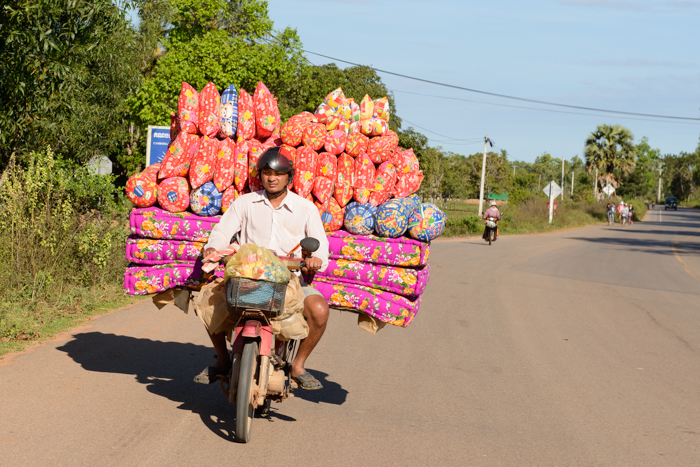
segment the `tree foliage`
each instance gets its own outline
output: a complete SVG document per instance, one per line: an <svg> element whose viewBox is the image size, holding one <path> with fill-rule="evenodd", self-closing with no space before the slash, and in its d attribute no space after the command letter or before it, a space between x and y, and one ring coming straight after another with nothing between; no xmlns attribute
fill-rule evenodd
<svg viewBox="0 0 700 467"><path fill-rule="evenodd" d="M611 184L616 188L621 184L622 176L634 170L636 162L636 152L631 131L620 125L612 125L602 124L586 138L585 147L586 166L590 173L597 168L599 173L598 177L604 187Z"/></svg>

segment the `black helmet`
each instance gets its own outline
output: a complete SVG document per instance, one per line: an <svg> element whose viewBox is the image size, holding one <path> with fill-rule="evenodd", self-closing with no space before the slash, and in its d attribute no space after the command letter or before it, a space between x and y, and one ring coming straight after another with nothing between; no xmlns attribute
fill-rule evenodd
<svg viewBox="0 0 700 467"><path fill-rule="evenodd" d="M294 169L291 155L287 149L279 147L274 147L266 150L261 156L257 164L258 172L262 172L263 169L267 167L273 170L283 172L289 174L289 184L292 183L294 175Z"/></svg>

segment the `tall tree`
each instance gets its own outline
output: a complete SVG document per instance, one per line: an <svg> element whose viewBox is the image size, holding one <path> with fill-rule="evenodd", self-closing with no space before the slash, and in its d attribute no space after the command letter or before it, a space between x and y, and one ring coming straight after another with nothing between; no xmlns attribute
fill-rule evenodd
<svg viewBox="0 0 700 467"><path fill-rule="evenodd" d="M611 184L615 189L620 185L622 175L627 174L635 168L636 160L636 149L633 143L633 137L630 130L620 125L612 125L602 124L586 138L585 147L586 167L589 172L593 172L597 168L599 173L598 179L603 187Z"/></svg>

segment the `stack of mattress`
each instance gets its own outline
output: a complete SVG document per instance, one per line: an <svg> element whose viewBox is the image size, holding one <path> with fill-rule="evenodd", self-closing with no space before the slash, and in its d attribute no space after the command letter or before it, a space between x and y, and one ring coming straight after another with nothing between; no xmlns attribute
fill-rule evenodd
<svg viewBox="0 0 700 467"><path fill-rule="evenodd" d="M219 221L220 217L202 217L188 212L174 213L156 207L133 209L130 215L130 227L132 235L126 242L126 258L130 263L125 272L124 289L128 295L142 295L156 293L176 287L194 287L202 285L212 275L203 273L201 259L204 246L215 224ZM223 277L223 269L218 269L213 274Z"/></svg>
<svg viewBox="0 0 700 467"><path fill-rule="evenodd" d="M405 237L393 238L353 235L344 231L327 233L330 245L330 265L325 271L307 279L328 301L331 307L347 308L365 313L381 321L403 327L409 326L420 306L422 294L429 279L429 244Z"/></svg>

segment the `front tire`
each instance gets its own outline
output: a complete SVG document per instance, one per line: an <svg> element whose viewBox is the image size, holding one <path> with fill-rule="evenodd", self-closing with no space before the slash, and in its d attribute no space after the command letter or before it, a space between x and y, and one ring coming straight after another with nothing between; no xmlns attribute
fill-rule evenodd
<svg viewBox="0 0 700 467"><path fill-rule="evenodd" d="M491 245L492 241L494 241L495 234L493 229L492 228L489 232L489 245Z"/></svg>
<svg viewBox="0 0 700 467"><path fill-rule="evenodd" d="M237 392L236 413L236 426L235 439L239 442L246 443L251 440L252 424L254 416L253 397L254 390L257 386L255 375L258 364L259 347L257 340L246 339L241 359Z"/></svg>

